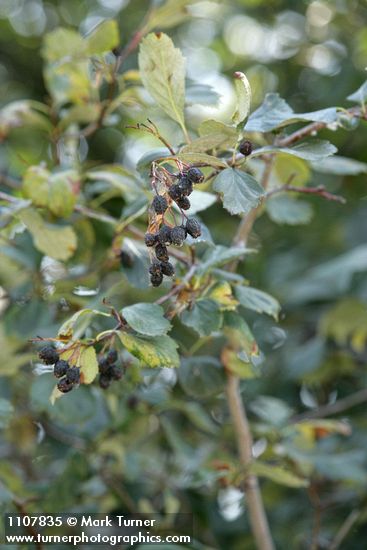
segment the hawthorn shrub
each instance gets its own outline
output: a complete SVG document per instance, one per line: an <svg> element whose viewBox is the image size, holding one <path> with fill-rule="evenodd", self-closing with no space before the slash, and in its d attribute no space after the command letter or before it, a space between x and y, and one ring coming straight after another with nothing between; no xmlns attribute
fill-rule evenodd
<svg viewBox="0 0 367 550"><path fill-rule="evenodd" d="M359 450L337 452L340 439L351 435L348 423L325 417L339 411L339 403L321 402L303 385L303 402L314 410L295 416L286 394L256 395L256 380L261 378L269 355L284 342L286 318L281 315L283 297L296 306L346 293L353 275L366 269L366 250L364 244L303 274L305 264L274 268L275 277L295 278L284 296L274 296L253 284L246 267L254 255L262 255L267 244L252 236L253 225L266 218L293 231L293 226L307 224L312 218L315 201L340 209L346 200L336 192L331 178L366 173L367 164L339 155L330 140L336 134L354 130L365 117L366 84L347 98L349 107L330 106L317 111L298 113L277 93L268 93L259 107L251 109L251 84L241 71L232 75L237 104L231 119L186 120L185 107L195 104L214 105L220 98L210 85L186 80L186 59L167 34L158 30L172 1L152 12L125 48L121 48L117 21L107 19L85 37L72 28L58 28L45 35L42 51L45 84L49 94L46 101L20 100L6 105L0 112L0 138L7 145L18 135L18 157L36 134L44 158L37 164L28 164L2 177L1 206L3 317L3 376L12 377L25 364L32 415L23 422L22 411L15 413L6 393L1 400L2 427L24 435L21 451L29 462L36 425L63 447L50 452L56 466L42 479L42 465L27 465L34 471L24 490L18 469L4 463L0 470L5 509L64 511L89 509L113 512L117 510L169 513L192 511L202 528L195 546L213 544L199 503L206 493L237 501L245 495L245 528L238 519L230 536L224 525L216 543L222 548L274 548L272 530L281 545L287 538L278 523L286 521L277 507L278 498L293 500L296 490L304 494L289 517L303 509L308 494L317 515L319 491L329 491L335 501L345 482L358 502L358 484L366 478ZM323 362L324 390L330 387L330 362L347 374L352 361L344 349L347 344L357 356L364 350L366 309L358 297L348 297L321 313L317 338L300 343L294 335L299 367L310 379L328 344L331 350ZM128 135L149 136L156 143L133 167L99 158L97 137L106 128L120 125L122 116ZM319 531L292 532L296 547L327 548ZM126 68L126 60L139 47L137 68ZM175 128L173 143L166 137L167 118ZM57 467L58 452L63 456L67 467L60 476ZM248 391L254 421L250 430L247 414ZM259 478L265 482L265 507L259 489ZM330 545L336 531L326 529L324 537ZM220 234L224 225L231 227L229 240ZM209 208L215 209L216 218L205 216ZM287 359L278 354L279 370ZM6 336L16 328L17 339Z"/></svg>

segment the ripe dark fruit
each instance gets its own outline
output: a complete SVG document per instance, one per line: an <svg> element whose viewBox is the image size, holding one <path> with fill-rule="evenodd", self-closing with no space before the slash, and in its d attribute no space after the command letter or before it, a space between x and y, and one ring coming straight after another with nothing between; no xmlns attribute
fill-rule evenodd
<svg viewBox="0 0 367 550"><path fill-rule="evenodd" d="M182 197L183 195L182 189L181 188L179 184L174 184L169 188L168 193L172 200L176 201Z"/></svg>
<svg viewBox="0 0 367 550"><path fill-rule="evenodd" d="M56 378L60 378L65 375L68 369L69 369L69 365L67 361L63 360L59 360L55 363L54 368L54 375Z"/></svg>
<svg viewBox="0 0 367 550"><path fill-rule="evenodd" d="M132 256L127 252L123 250L121 250L120 255L120 260L122 267L131 268L133 265L134 261Z"/></svg>
<svg viewBox="0 0 367 550"><path fill-rule="evenodd" d="M251 154L253 149L251 141L245 139L241 141L238 148L240 153L245 156L247 156Z"/></svg>
<svg viewBox="0 0 367 550"><path fill-rule="evenodd" d="M108 353L106 357L106 362L111 365L115 363L116 362L118 358L118 354L116 350L115 349L111 349Z"/></svg>
<svg viewBox="0 0 367 550"><path fill-rule="evenodd" d="M171 228L165 225L162 225L159 231L158 236L158 241L162 244L171 244L172 240L171 239Z"/></svg>
<svg viewBox="0 0 367 550"><path fill-rule="evenodd" d="M203 182L204 178L204 175L200 169L193 167L192 167L187 170L186 174L188 179L193 183L199 183Z"/></svg>
<svg viewBox="0 0 367 550"><path fill-rule="evenodd" d="M106 358L100 358L98 362L98 367L99 371L101 374L105 374L107 373L110 366Z"/></svg>
<svg viewBox="0 0 367 550"><path fill-rule="evenodd" d="M182 196L187 196L191 194L193 190L193 186L191 181L190 181L186 175L182 175L180 178L179 183L180 190Z"/></svg>
<svg viewBox="0 0 367 550"><path fill-rule="evenodd" d="M157 241L157 235L152 233L146 233L145 236L145 244L147 247L151 247L155 245Z"/></svg>
<svg viewBox="0 0 367 550"><path fill-rule="evenodd" d="M161 269L163 274L167 276L173 276L175 272L173 265L169 262L167 261L165 262L161 262Z"/></svg>
<svg viewBox="0 0 367 550"><path fill-rule="evenodd" d="M163 280L163 276L161 272L160 273L151 275L151 276L150 280L153 287L159 287Z"/></svg>
<svg viewBox="0 0 367 550"><path fill-rule="evenodd" d="M106 389L110 386L111 380L110 376L109 376L106 374L100 374L99 379L99 385L102 389Z"/></svg>
<svg viewBox="0 0 367 550"><path fill-rule="evenodd" d="M47 365L51 365L56 363L59 359L59 355L55 349L52 345L46 345L46 346L42 348L39 352L39 357L44 364Z"/></svg>
<svg viewBox="0 0 367 550"><path fill-rule="evenodd" d="M124 373L122 368L115 365L114 364L111 368L110 375L113 380L120 380L122 377Z"/></svg>
<svg viewBox="0 0 367 550"><path fill-rule="evenodd" d="M57 384L57 387L61 393L66 393L70 392L73 388L73 383L66 379L68 378L65 377L63 378L61 378Z"/></svg>
<svg viewBox="0 0 367 550"><path fill-rule="evenodd" d="M186 197L182 197L181 199L177 200L177 205L183 210L187 210L189 209L191 205L190 200Z"/></svg>
<svg viewBox="0 0 367 550"><path fill-rule="evenodd" d="M153 200L152 203L153 208L157 214L162 214L166 211L168 206L166 198L162 196L158 195L156 195Z"/></svg>
<svg viewBox="0 0 367 550"><path fill-rule="evenodd" d="M186 237L186 233L185 229L181 226L177 226L171 229L171 239L173 244L177 246L181 246L183 243Z"/></svg>
<svg viewBox="0 0 367 550"><path fill-rule="evenodd" d="M72 384L78 384L80 381L80 370L79 368L74 366L69 368L66 373L66 380Z"/></svg>
<svg viewBox="0 0 367 550"><path fill-rule="evenodd" d="M149 273L152 275L157 275L161 274L161 269L160 262L154 260L150 266L149 269Z"/></svg>
<svg viewBox="0 0 367 550"><path fill-rule="evenodd" d="M194 218L188 218L186 222L186 230L188 234L195 238L199 237L201 234L201 227L199 222Z"/></svg>
<svg viewBox="0 0 367 550"><path fill-rule="evenodd" d="M169 258L167 247L164 245L159 243L159 244L156 245L155 250L155 254L158 260L159 260L162 262L167 262Z"/></svg>

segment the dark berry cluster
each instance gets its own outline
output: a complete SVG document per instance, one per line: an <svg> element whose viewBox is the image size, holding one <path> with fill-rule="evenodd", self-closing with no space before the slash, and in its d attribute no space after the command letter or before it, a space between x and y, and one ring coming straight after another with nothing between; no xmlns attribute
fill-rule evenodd
<svg viewBox="0 0 367 550"><path fill-rule="evenodd" d="M80 369L75 366L70 366L67 361L60 359L59 354L55 348L51 345L47 345L39 351L39 357L45 365L54 365L54 376L59 379L57 386L62 393L67 393L73 389L73 387L80 383Z"/></svg>
<svg viewBox="0 0 367 550"><path fill-rule="evenodd" d="M147 247L154 247L155 257L150 266L149 270L151 282L153 286L158 286L162 283L164 275L169 276L174 276L174 267L169 261L168 245L182 246L187 236L190 235L195 238L199 237L201 233L200 225L198 221L193 218L186 218L186 224L171 227L164 222L164 215L173 200L181 210L188 210L191 206L188 197L192 192L194 184L201 183L204 179L204 175L201 170L195 167L191 167L186 170L173 177L178 179L168 187L167 197L160 194L155 195L152 204L152 208L156 215L162 215L162 220L159 220L160 226L156 232L147 232L145 235L145 243Z"/></svg>
<svg viewBox="0 0 367 550"><path fill-rule="evenodd" d="M116 365L118 358L117 350L111 349L106 355L100 358L98 362L99 372L99 384L102 389L107 389L110 385L112 381L116 381L121 379L124 373L124 369Z"/></svg>

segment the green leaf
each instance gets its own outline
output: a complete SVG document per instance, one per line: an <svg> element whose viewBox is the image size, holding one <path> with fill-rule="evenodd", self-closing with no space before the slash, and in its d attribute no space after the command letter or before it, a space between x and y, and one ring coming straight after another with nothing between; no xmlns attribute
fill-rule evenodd
<svg viewBox="0 0 367 550"><path fill-rule="evenodd" d="M313 210L311 205L305 201L296 199L283 194L284 195L269 198L266 202L266 209L271 220L278 224L287 224L289 225L306 224L311 221L313 214Z"/></svg>
<svg viewBox="0 0 367 550"><path fill-rule="evenodd" d="M259 376L260 373L258 368L249 361L239 352L229 348L223 348L221 355L221 360L226 369L235 375L242 379L251 379Z"/></svg>
<svg viewBox="0 0 367 550"><path fill-rule="evenodd" d="M12 404L8 400L4 398L0 398L0 429L6 428L6 427L11 419L14 415L14 408Z"/></svg>
<svg viewBox="0 0 367 550"><path fill-rule="evenodd" d="M337 148L329 142L325 140L314 139L308 140L298 144L291 148L289 147L266 146L255 150L251 157L254 157L269 153L282 153L295 156L310 161L315 162L324 159L324 158L335 154Z"/></svg>
<svg viewBox="0 0 367 550"><path fill-rule="evenodd" d="M191 396L202 399L218 394L222 392L225 379L223 369L216 358L209 356L192 356L194 357L183 358L178 373L178 377L181 385L186 393Z"/></svg>
<svg viewBox="0 0 367 550"><path fill-rule="evenodd" d="M179 24L186 20L191 15L187 8L188 4L191 4L193 0L167 0L166 2L152 10L147 25L148 30L151 30L155 28L170 28Z"/></svg>
<svg viewBox="0 0 367 550"><path fill-rule="evenodd" d="M67 103L82 104L89 100L92 92L88 61L77 61L73 60L46 65L44 72L44 76L47 87L57 106Z"/></svg>
<svg viewBox="0 0 367 550"><path fill-rule="evenodd" d="M367 98L367 80L353 93L351 94L346 98L350 101L364 104Z"/></svg>
<svg viewBox="0 0 367 550"><path fill-rule="evenodd" d="M223 331L232 350L238 352L242 352L240 358L243 361L248 363L252 362L252 358L258 356L259 352L257 343L248 325L242 317L238 313L232 312L224 312Z"/></svg>
<svg viewBox="0 0 367 550"><path fill-rule="evenodd" d="M31 199L33 204L40 207L44 207L48 205L48 196L49 188L48 181L50 176L50 172L47 169L40 166L30 166L26 171L23 177L22 189L25 197Z"/></svg>
<svg viewBox="0 0 367 550"><path fill-rule="evenodd" d="M253 252L253 250L242 247L226 247L219 245L212 248L204 254L202 262L198 270L199 273L205 273L217 266L225 264L241 257L246 254Z"/></svg>
<svg viewBox="0 0 367 550"><path fill-rule="evenodd" d="M18 213L18 216L32 235L35 247L45 254L55 259L62 260L68 260L74 253L77 246L77 237L71 226L59 226L46 224L38 212L30 207Z"/></svg>
<svg viewBox="0 0 367 550"><path fill-rule="evenodd" d="M182 313L180 318L183 324L192 328L201 336L208 336L213 332L218 331L222 323L222 316L218 304L213 300L204 298L196 301L191 309L187 309Z"/></svg>
<svg viewBox="0 0 367 550"><path fill-rule="evenodd" d="M77 324L80 320L80 318L86 315L92 316L93 315L98 315L108 317L110 317L110 314L106 313L96 310L88 308L85 308L80 310L75 313L61 325L58 332L58 336L63 339L70 339L72 338Z"/></svg>
<svg viewBox="0 0 367 550"><path fill-rule="evenodd" d="M251 89L250 84L247 78L244 73L239 72L235 72L234 75L235 81L234 81L237 100L237 104L236 109L232 116L232 120L236 126L237 125L243 122L247 119L250 110L251 100Z"/></svg>
<svg viewBox="0 0 367 550"><path fill-rule="evenodd" d="M218 158L204 153L194 152L188 152L184 152L180 152L177 156L180 160L189 164L199 164L211 166L216 167L222 167L227 168L227 163Z"/></svg>
<svg viewBox="0 0 367 550"><path fill-rule="evenodd" d="M291 416L293 411L285 402L280 399L269 396L259 396L250 405L251 410L262 420L278 427L285 425Z"/></svg>
<svg viewBox="0 0 367 550"><path fill-rule="evenodd" d="M125 332L119 332L118 335L122 343L130 353L136 357L146 366L151 368L162 367L166 367L175 368L179 366L179 356L176 350L177 346L176 342L173 339L166 335L153 338L143 337L138 336Z"/></svg>
<svg viewBox="0 0 367 550"><path fill-rule="evenodd" d="M86 38L86 42L87 50L89 55L102 54L106 52L110 51L119 45L119 32L117 22L114 20L105 20L93 29L91 33Z"/></svg>
<svg viewBox="0 0 367 550"><path fill-rule="evenodd" d="M91 346L82 348L78 361L78 365L80 368L81 378L81 382L85 384L91 384L97 376L98 372L98 363L95 349Z"/></svg>
<svg viewBox="0 0 367 550"><path fill-rule="evenodd" d="M257 461L251 463L250 468L249 467L250 472L260 477L264 477L282 485L289 487L296 488L305 487L309 486L309 481L305 479L300 477L292 472L286 469L282 466L273 465L264 463L257 460Z"/></svg>
<svg viewBox="0 0 367 550"><path fill-rule="evenodd" d="M320 331L322 335L333 339L341 346L347 345L349 340L352 348L358 353L362 353L365 348L367 337L367 303L358 300L354 298L347 298L338 303L324 314L320 321Z"/></svg>
<svg viewBox="0 0 367 550"><path fill-rule="evenodd" d="M200 125L198 130L200 137L194 140L188 145L184 146L181 150L181 153L200 152L205 152L214 149L226 149L234 147L238 139L238 133L235 128L214 120L207 120Z"/></svg>
<svg viewBox="0 0 367 550"><path fill-rule="evenodd" d="M322 173L338 175L357 175L363 173L367 173L367 163L362 162L352 159L340 156L334 156L331 158L326 158L321 160L316 163L312 163L312 169L318 172Z"/></svg>
<svg viewBox="0 0 367 550"><path fill-rule="evenodd" d="M299 186L305 185L309 181L311 174L309 163L303 159L294 156L277 154L274 160L272 176L276 175L277 185L275 186L280 186L292 180L292 185ZM324 161L318 161L318 163L322 163ZM333 159L328 159L332 161L335 157L334 156Z"/></svg>
<svg viewBox="0 0 367 550"><path fill-rule="evenodd" d="M6 137L9 132L14 128L18 128L24 126L32 126L47 131L52 130L52 126L48 118L45 117L49 114L49 108L42 103L30 100L19 100L6 104L0 111L0 138Z"/></svg>
<svg viewBox="0 0 367 550"><path fill-rule="evenodd" d="M49 62L54 62L67 57L81 57L86 54L86 43L78 32L72 29L59 27L46 34L44 38L42 50L42 55L45 60Z"/></svg>
<svg viewBox="0 0 367 550"><path fill-rule="evenodd" d="M127 322L135 331L148 336L158 336L166 334L171 328L171 324L164 316L164 311L162 307L156 304L146 303L136 303L136 304L129 306L123 308L121 312Z"/></svg>
<svg viewBox="0 0 367 550"><path fill-rule="evenodd" d="M277 320L281 308L279 302L269 294L255 288L243 286L235 286L235 294L242 306L248 309L261 313L265 313L273 317Z"/></svg>
<svg viewBox="0 0 367 550"><path fill-rule="evenodd" d="M263 195L264 191L260 184L249 174L233 168L227 168L219 173L216 177L213 183L213 189L222 195L224 207L232 214L238 214L242 213L247 214L254 208L258 206Z"/></svg>
<svg viewBox="0 0 367 550"><path fill-rule="evenodd" d="M327 124L334 122L337 117L337 112L335 107L329 108L307 113L294 113L293 109L276 93L270 93L265 96L263 104L257 110L251 114L245 127L246 131L253 132L267 132L283 126L302 121L307 122L323 122Z"/></svg>
<svg viewBox="0 0 367 550"><path fill-rule="evenodd" d="M179 49L175 48L171 39L165 33L151 33L143 39L140 47L139 60L139 67L143 83L145 87L162 109L174 120L178 122L183 129L185 128L184 117L185 89L185 61Z"/></svg>
<svg viewBox="0 0 367 550"><path fill-rule="evenodd" d="M73 181L77 181L78 177L76 172L72 170L61 172L55 174L50 177L49 184L48 207L55 216L67 218L72 214L76 201L76 197L73 192L72 185Z"/></svg>

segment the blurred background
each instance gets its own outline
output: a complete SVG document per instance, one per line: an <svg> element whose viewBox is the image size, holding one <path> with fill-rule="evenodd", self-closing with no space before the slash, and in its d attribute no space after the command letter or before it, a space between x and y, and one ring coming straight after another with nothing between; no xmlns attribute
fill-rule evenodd
<svg viewBox="0 0 367 550"><path fill-rule="evenodd" d="M212 461L235 457L216 353L220 346L202 347L199 360L188 359L180 372L136 372L106 395L97 388L82 388L52 408L47 399L54 380L48 375L37 376L35 352L25 342L34 335L53 335L66 315L66 304L85 308L91 298L72 291L79 285L98 289L93 299L97 305L109 289L115 288L110 298L120 307L136 296L116 264L106 261L111 245L112 231L99 222L79 224L85 247L62 275L52 279L57 291L48 292L49 281L39 271L42 259L25 234L18 236L13 250L5 237L0 244L1 339L0 392L0 508L12 512L15 499L30 500L29 511L92 511L117 513L130 510L166 512L192 511L199 526L195 548L253 549L241 488L213 474ZM305 176L313 185L322 184L347 198L346 206L313 198L308 201L313 210L308 225L283 225L264 215L256 224L250 243L260 251L247 260L242 272L252 285L272 293L283 304L280 324L254 314L247 317L264 355L263 377L244 383L244 394L250 408L258 455L275 452L312 477L310 489L293 489L268 481L263 482L264 499L278 548L326 548L351 512L357 517L342 549L365 550L367 533L366 404L347 410L341 415L351 430L310 431L298 434L304 454L290 451L296 435L283 429L282 420L354 394L366 387L367 293L367 211L365 174L352 176L312 173ZM190 14L165 30L186 56L188 79L210 85L220 96L219 104L187 107L189 127L207 118L227 121L233 109L232 73L239 70L247 74L253 90L253 109L260 105L267 92L278 92L296 111L305 112L333 106L350 107L346 98L366 80L367 38L367 4L363 1L226 0L196 2L188 8ZM86 33L103 20L113 18L118 21L123 47L146 15L150 2L137 0L0 0L0 108L15 100L30 99L48 103L41 53L43 35L61 25ZM145 119L146 111L135 101L88 141L80 142L79 154L86 163L122 163L133 171L140 157L159 143L124 127ZM35 130L18 129L0 144L0 173L18 179L26 167L50 159L49 147ZM341 155L367 163L367 123L361 122L358 127L335 132L325 129L320 136L334 142ZM217 243L229 244L238 221L215 204L201 215ZM180 143L174 124L153 109L154 121L173 144ZM209 374L202 388L189 380L196 365ZM127 60L124 69L137 69L136 53ZM318 546L310 546L310 535L317 529ZM122 205L110 202L109 211L118 214ZM90 265L87 275L79 272L82 263ZM187 403L200 404L200 411L188 408Z"/></svg>

